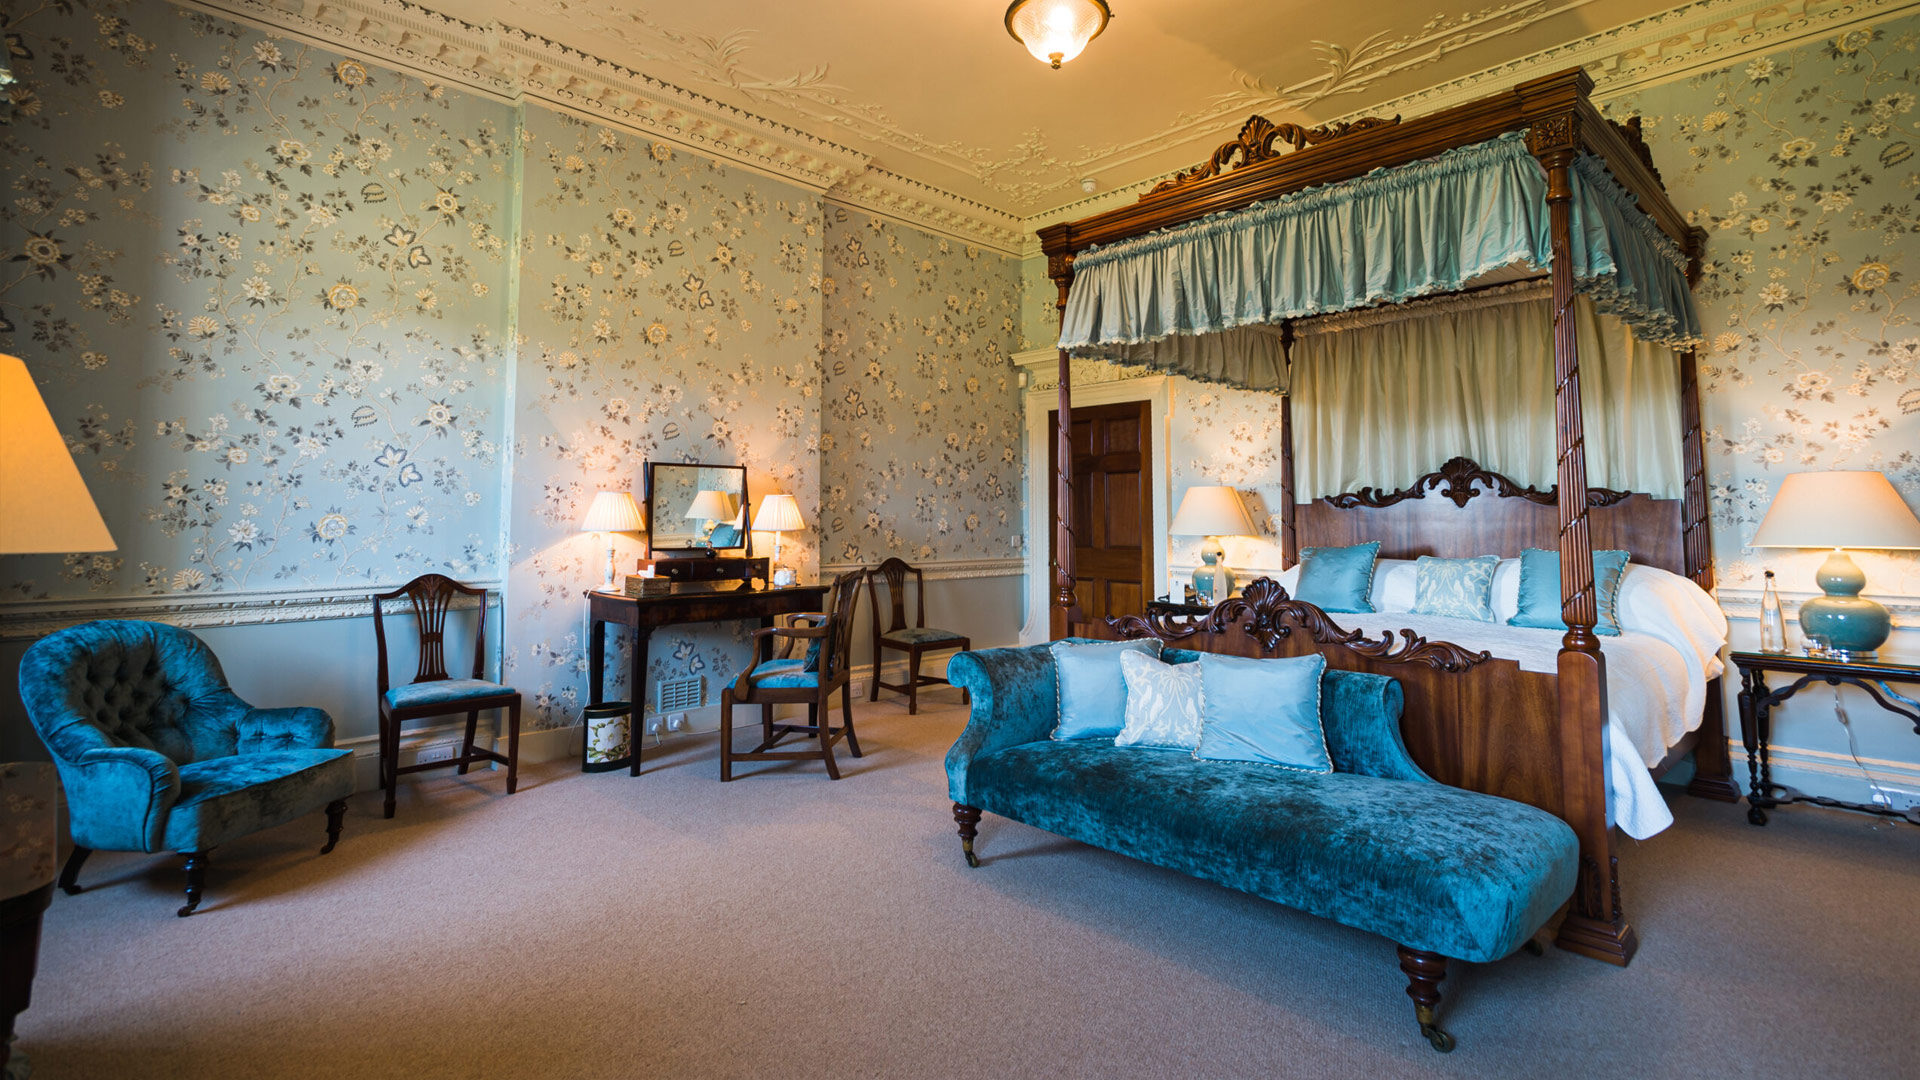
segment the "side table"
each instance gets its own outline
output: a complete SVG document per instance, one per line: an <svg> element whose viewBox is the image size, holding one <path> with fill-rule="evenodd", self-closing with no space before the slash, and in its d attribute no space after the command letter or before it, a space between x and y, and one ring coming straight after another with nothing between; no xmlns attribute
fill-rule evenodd
<svg viewBox="0 0 1920 1080"><path fill-rule="evenodd" d="M1920 735L1920 712L1896 702L1887 683L1896 682L1920 685L1920 657L1884 653L1869 659L1843 659L1787 653L1733 651L1729 658L1741 677L1738 699L1742 738L1747 753L1749 774L1748 819L1754 826L1767 824L1767 810L1796 801L1906 819L1920 825L1920 808L1901 811L1884 806L1853 803L1817 796L1809 796L1772 781L1770 760L1771 708L1815 682L1857 686L1883 708L1913 723L1916 735ZM1778 690L1769 689L1764 676L1770 671L1799 677Z"/></svg>

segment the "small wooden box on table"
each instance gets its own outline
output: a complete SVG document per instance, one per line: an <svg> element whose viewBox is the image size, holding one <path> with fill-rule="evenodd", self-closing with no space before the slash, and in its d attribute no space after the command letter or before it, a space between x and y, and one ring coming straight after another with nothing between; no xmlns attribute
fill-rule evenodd
<svg viewBox="0 0 1920 1080"><path fill-rule="evenodd" d="M1849 659L1788 653L1733 651L1729 658L1741 677L1738 706L1749 774L1749 821L1756 826L1767 824L1766 810L1788 803L1803 802L1882 815L1920 819L1920 809L1901 811L1885 806L1852 803L1803 794L1772 782L1770 755L1771 709L1814 682L1857 686L1883 708L1912 722L1916 735L1920 735L1920 712L1888 700L1893 691L1884 684L1895 681L1920 686L1920 656L1883 653L1876 657ZM1768 670L1799 677L1779 690L1769 690L1764 677Z"/></svg>
<svg viewBox="0 0 1920 1080"><path fill-rule="evenodd" d="M785 588L757 588L745 583L740 587L706 591L684 591L662 596L629 597L617 592L588 591L591 624L588 642L590 673L590 705L604 702L605 650L605 626L623 625L635 633L630 673L630 689L634 704L630 776L641 775L641 723L644 707L649 635L658 626L756 618L761 626L772 626L776 616L822 611L827 588L824 584L798 585Z"/></svg>

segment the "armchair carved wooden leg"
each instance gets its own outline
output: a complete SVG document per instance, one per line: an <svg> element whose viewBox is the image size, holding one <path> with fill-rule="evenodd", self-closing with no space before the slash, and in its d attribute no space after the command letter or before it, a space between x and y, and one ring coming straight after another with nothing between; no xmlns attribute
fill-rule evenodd
<svg viewBox="0 0 1920 1080"><path fill-rule="evenodd" d="M474 758L474 746L479 715L479 709L468 710L464 740L459 763L456 769L457 775L466 775Z"/></svg>
<svg viewBox="0 0 1920 1080"><path fill-rule="evenodd" d="M725 782L731 781L732 747L732 713L733 701L730 687L722 692L720 726L720 781Z"/></svg>
<svg viewBox="0 0 1920 1080"><path fill-rule="evenodd" d="M920 671L920 666L922 654L920 645L914 644L909 653L909 676L908 681L909 715L917 715L917 704L918 690L921 684Z"/></svg>
<svg viewBox="0 0 1920 1080"><path fill-rule="evenodd" d="M978 868L980 862L974 851L974 841L977 834L977 827L983 812L980 808L973 807L955 802L953 806L953 817L958 826L958 832L962 840L963 853L969 867Z"/></svg>
<svg viewBox="0 0 1920 1080"><path fill-rule="evenodd" d="M1454 1038L1435 1024L1436 1009L1441 999L1439 984L1444 979L1448 962L1446 957L1434 953L1410 949L1404 946L1397 946L1401 970L1409 977L1406 993L1413 1000L1421 1033L1435 1050L1443 1053L1450 1052L1456 1045Z"/></svg>
<svg viewBox="0 0 1920 1080"><path fill-rule="evenodd" d="M345 799L331 801L326 807L328 841L319 853L323 854L330 853L335 847L340 837L347 804Z"/></svg>
<svg viewBox="0 0 1920 1080"><path fill-rule="evenodd" d="M85 890L79 885L77 879L80 870L93 850L76 844L64 865L58 881L59 888L67 895L77 895Z"/></svg>
<svg viewBox="0 0 1920 1080"><path fill-rule="evenodd" d="M187 903L177 910L176 914L181 917L191 916L200 903L204 883L207 852L203 851L184 852L186 882L185 891Z"/></svg>
<svg viewBox="0 0 1920 1080"><path fill-rule="evenodd" d="M842 697L843 719L847 741L852 756L856 758L863 757L861 752L855 731L851 707L851 691L850 682L843 682L841 686Z"/></svg>

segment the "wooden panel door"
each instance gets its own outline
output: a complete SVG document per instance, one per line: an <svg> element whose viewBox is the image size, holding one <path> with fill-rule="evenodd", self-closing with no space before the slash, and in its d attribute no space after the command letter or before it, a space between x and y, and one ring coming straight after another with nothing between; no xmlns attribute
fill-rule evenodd
<svg viewBox="0 0 1920 1080"><path fill-rule="evenodd" d="M1150 402L1134 401L1106 405L1076 406L1071 410L1071 431L1074 535L1078 602L1084 619L1098 627L1111 617L1142 614L1153 591L1153 493ZM1058 412L1049 412L1049 475L1053 475L1057 454ZM1051 553L1053 516L1057 511L1057 489L1050 485L1049 549Z"/></svg>

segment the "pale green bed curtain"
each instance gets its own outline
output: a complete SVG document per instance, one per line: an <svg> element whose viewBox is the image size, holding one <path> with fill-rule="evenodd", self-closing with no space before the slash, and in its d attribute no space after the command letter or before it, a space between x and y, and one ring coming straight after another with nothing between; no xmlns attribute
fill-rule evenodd
<svg viewBox="0 0 1920 1080"><path fill-rule="evenodd" d="M1084 251L1076 259L1059 344L1074 355L1146 364L1203 380L1285 393L1285 369L1275 361L1275 342L1245 335L1246 328L1454 291L1494 271L1518 267L1537 272L1552 260L1545 174L1518 131L1412 163ZM1659 230L1597 160L1585 154L1574 162L1570 261L1575 287L1601 310L1624 318L1644 339L1682 347L1700 337L1681 248ZM1228 334L1226 350L1204 339Z"/></svg>
<svg viewBox="0 0 1920 1080"><path fill-rule="evenodd" d="M1400 489L1455 456L1465 456L1524 485L1547 489L1556 484L1552 324L1546 287L1530 283L1467 295L1299 322L1291 355L1297 498L1300 502L1369 486L1385 491ZM1677 498L1682 492L1678 364L1671 349L1637 340L1618 318L1597 314L1587 297L1575 297L1589 485Z"/></svg>

